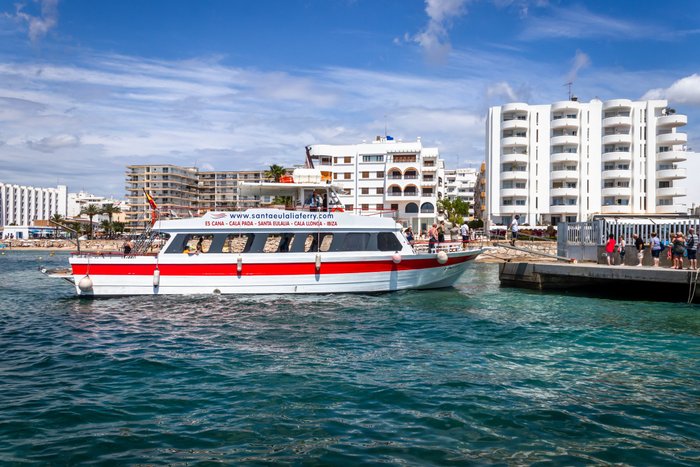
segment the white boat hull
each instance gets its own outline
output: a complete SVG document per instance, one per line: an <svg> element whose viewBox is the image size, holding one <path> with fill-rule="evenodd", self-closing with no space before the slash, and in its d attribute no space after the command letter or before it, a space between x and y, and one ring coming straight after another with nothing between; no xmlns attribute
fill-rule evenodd
<svg viewBox="0 0 700 467"><path fill-rule="evenodd" d="M416 289L442 288L452 286L467 268L468 262L480 254L482 250L450 252L447 261L442 265L435 254L419 254L401 258L399 262L387 255L362 257L341 255L287 254L282 263L278 255L274 260L267 255L252 255L239 260L231 255L171 255L158 259L152 256L132 257L74 257L70 260L77 294L81 296L228 294L289 294L332 293L369 293Z"/></svg>

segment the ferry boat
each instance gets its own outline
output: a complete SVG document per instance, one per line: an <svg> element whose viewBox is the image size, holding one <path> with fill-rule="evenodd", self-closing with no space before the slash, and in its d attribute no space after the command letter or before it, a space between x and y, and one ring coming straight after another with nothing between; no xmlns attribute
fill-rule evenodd
<svg viewBox="0 0 700 467"><path fill-rule="evenodd" d="M149 231L129 254L119 255L74 254L69 258L70 270L62 276L72 282L78 296L162 295L167 294L256 294L367 293L450 287L463 274L469 262L482 253L482 248L463 249L461 242L439 244L431 249L412 246L404 236L401 224L380 212L364 215L345 212L337 196L338 187L313 179L302 180L295 172L295 179L278 182L244 183L238 188L245 194L282 196L290 204L284 209L266 208L227 212L209 212L199 217L176 219L157 218ZM150 253L157 242L163 243L157 253ZM315 194L316 203L305 203Z"/></svg>

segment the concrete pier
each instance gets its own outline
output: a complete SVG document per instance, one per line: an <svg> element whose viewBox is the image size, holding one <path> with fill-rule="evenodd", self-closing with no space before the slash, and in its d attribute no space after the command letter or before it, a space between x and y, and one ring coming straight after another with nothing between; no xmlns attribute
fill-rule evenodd
<svg viewBox="0 0 700 467"><path fill-rule="evenodd" d="M690 298L694 303L700 303L700 289L696 295L694 290L700 280L700 275L697 271L650 267L609 266L590 263L502 263L499 268L499 278L501 285L542 290L573 290L593 296L604 296L614 298L634 298L664 301L685 302Z"/></svg>

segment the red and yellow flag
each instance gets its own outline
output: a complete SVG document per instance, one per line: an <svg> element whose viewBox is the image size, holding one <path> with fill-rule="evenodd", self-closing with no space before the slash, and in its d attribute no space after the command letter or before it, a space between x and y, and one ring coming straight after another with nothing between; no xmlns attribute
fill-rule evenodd
<svg viewBox="0 0 700 467"><path fill-rule="evenodd" d="M144 188L143 190L145 194L147 200L152 210L157 210L157 206L153 198Z"/></svg>

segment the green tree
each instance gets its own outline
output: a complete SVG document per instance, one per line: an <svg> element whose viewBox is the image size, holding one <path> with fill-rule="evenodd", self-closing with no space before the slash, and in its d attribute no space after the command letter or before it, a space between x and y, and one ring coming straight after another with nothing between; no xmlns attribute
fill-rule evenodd
<svg viewBox="0 0 700 467"><path fill-rule="evenodd" d="M461 225L469 214L470 203L466 202L460 198L451 199L447 198L438 199L438 206L440 210L444 212L447 219L450 222L454 225Z"/></svg>
<svg viewBox="0 0 700 467"><path fill-rule="evenodd" d="M265 178L271 179L275 182L279 182L282 176L286 175L286 169L283 167L275 164L270 166L269 170L265 171Z"/></svg>
<svg viewBox="0 0 700 467"><path fill-rule="evenodd" d="M55 213L50 219L50 221L54 223L55 232L54 235L55 238L58 238L58 232L59 226L55 224L59 224L64 222L64 218L61 214Z"/></svg>
<svg viewBox="0 0 700 467"><path fill-rule="evenodd" d="M113 214L117 214L122 212L119 206L115 206L115 205L110 203L104 205L101 210L101 214L106 214L108 217L109 222L112 223L113 221Z"/></svg>
<svg viewBox="0 0 700 467"><path fill-rule="evenodd" d="M105 236L111 238L112 223L108 220L103 220L100 224L100 228L105 232Z"/></svg>
<svg viewBox="0 0 700 467"><path fill-rule="evenodd" d="M116 221L112 223L111 227L113 232L115 233L122 234L125 230L125 223Z"/></svg>
<svg viewBox="0 0 700 467"><path fill-rule="evenodd" d="M86 207L82 208L79 215L84 215L88 216L90 224L89 227L89 238L92 239L93 237L93 218L101 213L101 211L99 207L93 204L91 204Z"/></svg>

